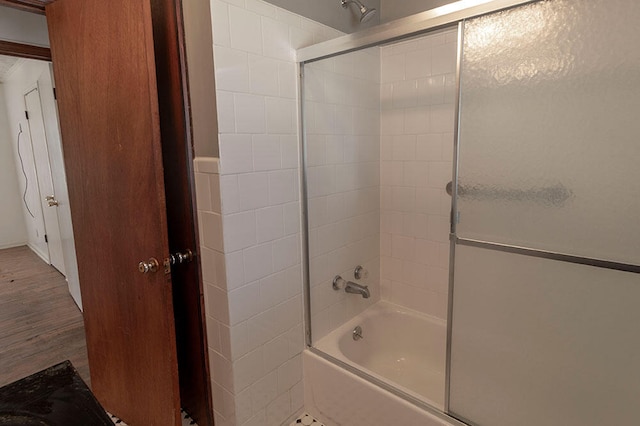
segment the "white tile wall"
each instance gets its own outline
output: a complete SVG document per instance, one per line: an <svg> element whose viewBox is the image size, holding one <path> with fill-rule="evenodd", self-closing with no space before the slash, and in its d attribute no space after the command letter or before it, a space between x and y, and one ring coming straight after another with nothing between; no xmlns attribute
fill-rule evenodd
<svg viewBox="0 0 640 426"><path fill-rule="evenodd" d="M379 74L380 53L378 47L308 64L305 68L305 84L306 108L308 176L312 334L314 342L380 299L379 272L380 259L379 248L379 189L380 185L379 152L379 115L380 111L379 90L380 85ZM345 280L354 280L353 271L359 263L370 271L368 279L361 282L370 286L371 298L367 299L332 289L333 276L340 274Z"/></svg>
<svg viewBox="0 0 640 426"><path fill-rule="evenodd" d="M302 299L298 162L295 49L339 35L336 31L259 0L212 0L212 12L221 162L196 158L196 187L200 221L208 332L216 425L279 425L303 408L300 353L303 348ZM307 121L309 156L310 233L313 330L316 339L381 298L443 318L446 313L449 201L443 186L450 180L453 139L455 32L449 32L318 62L306 67ZM368 300L332 291L331 281L338 272L349 280L356 264L364 264L371 273L368 280L373 296Z"/></svg>
<svg viewBox="0 0 640 426"><path fill-rule="evenodd" d="M381 48L381 161L380 165L381 195L381 289L383 299L441 318L446 318L447 302L450 198L444 190L452 175L455 88L456 34L454 29Z"/></svg>
<svg viewBox="0 0 640 426"><path fill-rule="evenodd" d="M259 0L211 0L219 132L220 164L210 159L196 159L196 187L201 229L209 350L212 368L213 394L216 425L280 425L302 409L302 370L300 354L304 346L302 319L302 273L300 254L300 213L298 176L297 107L297 80L294 56L297 48L342 35L337 31Z"/></svg>

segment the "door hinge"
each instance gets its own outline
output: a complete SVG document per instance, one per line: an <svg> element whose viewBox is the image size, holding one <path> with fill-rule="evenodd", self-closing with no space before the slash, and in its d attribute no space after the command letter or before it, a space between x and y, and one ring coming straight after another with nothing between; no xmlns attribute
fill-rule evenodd
<svg viewBox="0 0 640 426"><path fill-rule="evenodd" d="M44 236L45 243L48 243L48 237L46 233Z"/></svg>
<svg viewBox="0 0 640 426"><path fill-rule="evenodd" d="M28 111L25 110L25 116L27 120L29 120L29 116Z"/></svg>
<svg viewBox="0 0 640 426"><path fill-rule="evenodd" d="M53 94L54 100L57 100L57 94L55 86L53 89Z"/></svg>

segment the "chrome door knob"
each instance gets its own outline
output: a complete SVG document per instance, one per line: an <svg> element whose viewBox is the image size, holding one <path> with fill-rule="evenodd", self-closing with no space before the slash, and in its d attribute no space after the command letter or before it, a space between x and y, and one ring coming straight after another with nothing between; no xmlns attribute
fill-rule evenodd
<svg viewBox="0 0 640 426"><path fill-rule="evenodd" d="M142 273L157 272L159 265L159 264L158 260L154 258L150 258L147 262L143 261L139 262L138 267L139 271Z"/></svg>
<svg viewBox="0 0 640 426"><path fill-rule="evenodd" d="M169 256L169 260L171 265L181 264L191 262L193 259L195 255L192 250L188 249L183 252L177 252Z"/></svg>

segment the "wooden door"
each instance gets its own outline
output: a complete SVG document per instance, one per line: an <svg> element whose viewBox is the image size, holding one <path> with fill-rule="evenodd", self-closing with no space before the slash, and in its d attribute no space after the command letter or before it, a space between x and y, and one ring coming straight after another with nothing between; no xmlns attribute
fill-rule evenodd
<svg viewBox="0 0 640 426"><path fill-rule="evenodd" d="M61 129L83 302L89 360L93 391L104 406L131 425L175 425L179 423L180 403L171 280L160 265L157 272L142 273L138 271L138 262L156 258L161 263L169 254L152 24L150 3L146 1L114 0L57 0L46 7L58 100Z"/></svg>
<svg viewBox="0 0 640 426"><path fill-rule="evenodd" d="M66 276L65 263L57 209L56 194L53 183L48 144L45 131L43 114L40 96L38 88L34 88L24 95L25 109L28 119L29 131L36 170L40 199L45 227L46 239L49 255L49 263Z"/></svg>

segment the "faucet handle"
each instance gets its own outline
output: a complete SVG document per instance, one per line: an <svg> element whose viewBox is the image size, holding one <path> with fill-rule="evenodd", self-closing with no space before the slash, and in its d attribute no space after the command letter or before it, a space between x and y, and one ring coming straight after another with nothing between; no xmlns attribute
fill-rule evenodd
<svg viewBox="0 0 640 426"><path fill-rule="evenodd" d="M339 275L336 275L333 280L332 285L333 289L337 291L340 290L344 289L346 285L346 281Z"/></svg>
<svg viewBox="0 0 640 426"><path fill-rule="evenodd" d="M369 274L367 269L360 265L359 265L355 268L354 273L354 278L358 280L363 279L367 279Z"/></svg>

